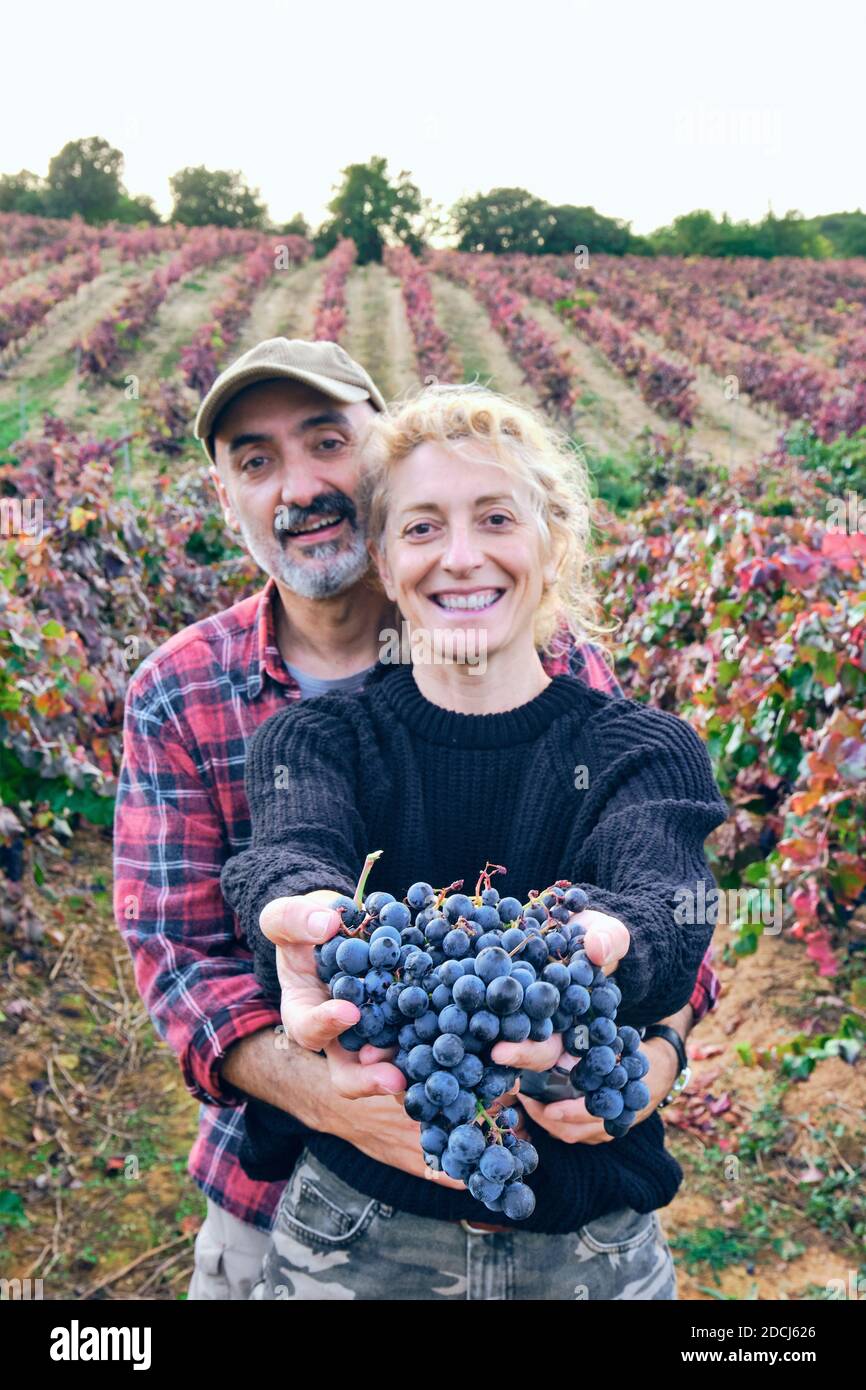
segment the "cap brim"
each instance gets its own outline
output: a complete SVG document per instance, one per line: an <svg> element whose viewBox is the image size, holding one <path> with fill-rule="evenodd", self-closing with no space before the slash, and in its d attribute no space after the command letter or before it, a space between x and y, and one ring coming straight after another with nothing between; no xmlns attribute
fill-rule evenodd
<svg viewBox="0 0 866 1390"><path fill-rule="evenodd" d="M344 404L352 404L367 400L376 408L380 408L365 388L346 383L337 382L330 378L300 369L264 364L256 364L242 370L226 381L223 387L207 395L199 407L194 426L194 437L205 443L211 432L215 419L237 394L250 385L269 380L297 380L320 391L325 395Z"/></svg>

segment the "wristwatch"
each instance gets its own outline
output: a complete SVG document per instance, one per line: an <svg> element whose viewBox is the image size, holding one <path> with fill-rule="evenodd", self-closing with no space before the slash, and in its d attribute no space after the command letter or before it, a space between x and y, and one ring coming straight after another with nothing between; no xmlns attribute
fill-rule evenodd
<svg viewBox="0 0 866 1390"><path fill-rule="evenodd" d="M662 1024L653 1024L640 1029L642 1039L646 1040L653 1037L662 1037L675 1049L679 1064L679 1072L668 1095L660 1102L657 1108L664 1108L677 1098L687 1085L691 1078L691 1070L688 1065L684 1042L680 1036L672 1027Z"/></svg>

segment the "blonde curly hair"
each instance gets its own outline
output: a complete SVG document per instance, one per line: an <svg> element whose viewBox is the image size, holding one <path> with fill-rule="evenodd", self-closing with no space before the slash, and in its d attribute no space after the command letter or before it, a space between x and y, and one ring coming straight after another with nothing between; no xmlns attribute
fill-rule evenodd
<svg viewBox="0 0 866 1390"><path fill-rule="evenodd" d="M565 627L579 644L592 637L611 665L613 661L602 635L616 629L599 624L600 608L593 581L589 551L591 524L588 472L581 451L537 412L483 386L433 384L377 416L359 447L360 483L358 496L359 516L369 541L380 552L387 525L393 468L423 443L438 443L460 453L463 442L481 446L505 470L528 485L533 516L544 544L560 555L556 581L546 588L535 615L533 633L536 649L552 655L561 644Z"/></svg>

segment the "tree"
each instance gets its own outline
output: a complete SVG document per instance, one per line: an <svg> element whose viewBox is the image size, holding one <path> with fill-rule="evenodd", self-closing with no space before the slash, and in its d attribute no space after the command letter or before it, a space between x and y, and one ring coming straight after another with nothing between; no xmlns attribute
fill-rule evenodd
<svg viewBox="0 0 866 1390"><path fill-rule="evenodd" d="M458 238L458 249L462 251L503 253L514 252L537 254L544 250L544 233L549 227L550 205L521 188L497 188L486 194L479 194L460 200L452 211L452 226Z"/></svg>
<svg viewBox="0 0 866 1390"><path fill-rule="evenodd" d="M108 221L114 214L121 192L122 153L100 137L96 136L68 142L49 163L45 204L48 215L66 218L78 213L89 223Z"/></svg>
<svg viewBox="0 0 866 1390"><path fill-rule="evenodd" d="M22 169L17 175L7 174L0 176L0 212L13 212L31 214L45 214L45 181L30 171Z"/></svg>
<svg viewBox="0 0 866 1390"><path fill-rule="evenodd" d="M401 171L395 180L388 174L386 158L374 156L365 164L352 164L342 170L342 181L329 204L330 219L316 234L316 249L320 254L332 248L341 237L351 238L357 247L359 264L382 260L383 246L390 240L404 243L417 253L421 248L421 225L424 215L425 204L408 171Z"/></svg>
<svg viewBox="0 0 866 1390"><path fill-rule="evenodd" d="M283 236L295 235L309 239L310 235L310 228L307 221L301 212L297 212L289 221L277 226L273 229L275 234Z"/></svg>
<svg viewBox="0 0 866 1390"><path fill-rule="evenodd" d="M144 196L132 197L123 190L113 214L113 219L125 224L136 224L142 222L157 226L163 222L151 196Z"/></svg>
<svg viewBox="0 0 866 1390"><path fill-rule="evenodd" d="M543 234L545 254L571 254L577 246L586 246L591 253L623 254L632 250L633 239L629 224L604 216L591 207L577 207L569 205L548 207Z"/></svg>
<svg viewBox="0 0 866 1390"><path fill-rule="evenodd" d="M209 171L203 166L183 168L169 179L174 202L170 220L190 226L211 225L226 227L262 227L266 222L267 208L260 200L259 190L250 190L240 171Z"/></svg>

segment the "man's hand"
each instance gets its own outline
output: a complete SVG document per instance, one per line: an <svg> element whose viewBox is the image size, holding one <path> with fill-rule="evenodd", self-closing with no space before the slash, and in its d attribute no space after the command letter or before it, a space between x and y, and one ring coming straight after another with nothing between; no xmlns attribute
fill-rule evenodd
<svg viewBox="0 0 866 1390"><path fill-rule="evenodd" d="M583 1097L545 1104L522 1094L517 1098L531 1118L554 1137L566 1143L607 1143L613 1138L604 1130L604 1122L589 1115ZM640 1044L649 1059L649 1071L643 1079L650 1092L650 1103L638 1113L638 1123L647 1118L670 1091L678 1073L678 1063L676 1054L668 1042L661 1038L652 1038ZM688 1003L679 1013L661 1021L676 1029L685 1040L691 1028L693 1011ZM563 1053L562 1066L568 1065L575 1060Z"/></svg>
<svg viewBox="0 0 866 1390"><path fill-rule="evenodd" d="M346 1051L336 1039L359 1020L360 1010L348 1001L333 1000L316 972L313 947L333 937L340 930L341 916L329 906L338 890L317 890L307 894L273 900L261 911L260 924L263 934L275 944L277 971L282 991L281 1016L287 1036L312 1051L325 1051L334 1088L346 1098L394 1094L405 1091L406 1083L401 1071L386 1061L394 1052L365 1046L359 1054Z"/></svg>

